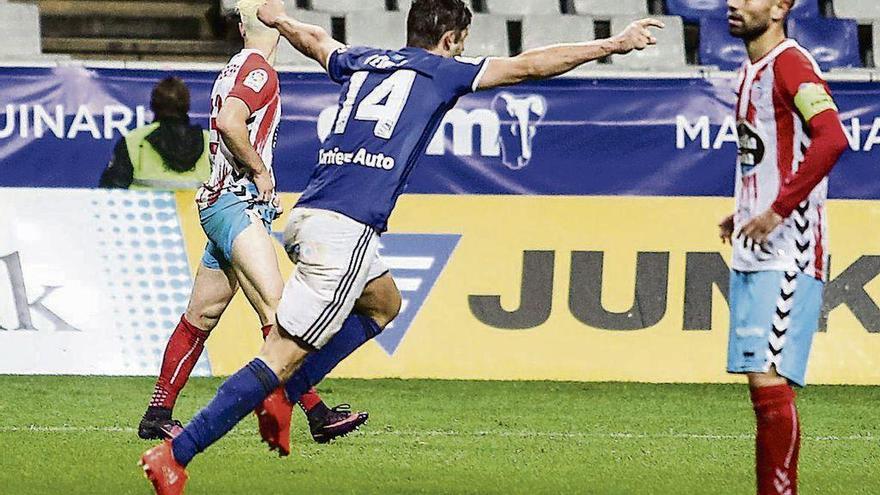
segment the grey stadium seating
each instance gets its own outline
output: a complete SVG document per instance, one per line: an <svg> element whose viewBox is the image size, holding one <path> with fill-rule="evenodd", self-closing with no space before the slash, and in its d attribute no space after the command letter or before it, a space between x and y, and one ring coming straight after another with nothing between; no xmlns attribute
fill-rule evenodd
<svg viewBox="0 0 880 495"><path fill-rule="evenodd" d="M507 29L507 21L503 17L484 14L474 14L469 36L465 46L465 55L470 56L509 56L509 51Z"/></svg>
<svg viewBox="0 0 880 495"><path fill-rule="evenodd" d="M559 43L590 41L595 39L595 30L593 18L583 16L563 16L536 15L524 17L522 22L523 50Z"/></svg>
<svg viewBox="0 0 880 495"><path fill-rule="evenodd" d="M615 67L633 69L679 69L685 67L686 63L684 41L683 22L680 17L672 16L654 16L664 22L666 26L663 30L653 30L658 40L657 47L623 56L612 56L612 63ZM616 33L622 31L631 22L640 16L618 16L611 19L611 32Z"/></svg>
<svg viewBox="0 0 880 495"><path fill-rule="evenodd" d="M880 20L873 22L873 28L872 28L874 44L873 53L873 57L874 67L880 67Z"/></svg>
<svg viewBox="0 0 880 495"><path fill-rule="evenodd" d="M41 55L41 34L39 12L38 6L34 4L5 3L0 3L0 30L4 35L4 43L0 44L0 58L23 58Z"/></svg>
<svg viewBox="0 0 880 495"><path fill-rule="evenodd" d="M289 44L286 40L282 39L280 43L277 60L280 65L299 66L307 66L314 65L317 69L318 63L300 53ZM292 16L301 21L319 26L323 28L329 33L331 30L332 18L330 14L303 10L292 10L288 10Z"/></svg>
<svg viewBox="0 0 880 495"><path fill-rule="evenodd" d="M541 15L561 15L559 1L547 0L485 0L488 13L498 15L516 16Z"/></svg>
<svg viewBox="0 0 880 495"><path fill-rule="evenodd" d="M312 10L335 13L342 13L366 11L385 11L386 4L384 0L311 0L311 6Z"/></svg>
<svg viewBox="0 0 880 495"><path fill-rule="evenodd" d="M586 15L607 18L612 16L625 15L645 15L648 13L647 6L647 1L643 0L573 0L575 12L579 15Z"/></svg>
<svg viewBox="0 0 880 495"><path fill-rule="evenodd" d="M394 49L402 48L406 43L406 15L398 12L378 12L366 11L351 15L347 15L345 19L347 43L351 45L363 45L377 48Z"/></svg>
<svg viewBox="0 0 880 495"><path fill-rule="evenodd" d="M880 20L880 1L876 0L834 0L834 12L837 17L858 19L861 20ZM874 42L875 48L880 44L880 40L875 37Z"/></svg>
<svg viewBox="0 0 880 495"><path fill-rule="evenodd" d="M713 30L723 30L725 0L464 0L476 11L465 55L503 56L549 44L588 40L618 32L628 20L649 15L649 9L653 12L673 12L678 15L662 16L669 27L658 34L660 46L628 57L612 57L611 64L600 65L603 69L646 70L668 70L685 69L697 60L729 70L735 64L711 58L710 36L700 32L710 25L709 20L716 19ZM362 44L386 48L399 48L405 42L405 18L413 0L284 0L290 12L301 20L321 26L350 44ZM835 51L814 42L830 37L821 27L846 24L850 29L845 45L846 59L831 57L821 63L835 69L866 66L871 69L880 69L880 0L804 0L800 2L805 17L815 21L797 23L799 38L806 44L814 43L822 53ZM100 59L103 51L92 49L90 44L79 50L67 43L69 36L58 19L69 15L59 8L68 2L28 0L0 0L0 28L9 41L0 48L0 59L9 60L33 59L46 60L70 53L83 58ZM219 61L227 56L228 43L208 27L198 40L181 39L177 50L163 51L158 48L113 51L106 47L109 56L124 59L130 51L147 60L176 60ZM286 43L282 43L278 61L285 66L311 66L314 62L299 54ZM207 4L215 1L228 11L234 7L238 0L199 0L192 3ZM201 51L187 48L196 41L211 46ZM135 43L147 41L130 36L121 41ZM181 15L181 22L192 22L192 15ZM119 5L141 0L119 0ZM102 22L112 22L112 13ZM162 38L164 44L176 41ZM119 42L107 34L108 41ZM102 2L82 1L90 5ZM42 55L44 49L54 55ZM159 4L166 0L149 0Z"/></svg>

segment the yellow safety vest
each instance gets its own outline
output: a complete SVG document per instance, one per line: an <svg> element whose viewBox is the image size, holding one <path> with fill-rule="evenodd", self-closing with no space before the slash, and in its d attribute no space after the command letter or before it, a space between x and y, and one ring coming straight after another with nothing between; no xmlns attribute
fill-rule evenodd
<svg viewBox="0 0 880 495"><path fill-rule="evenodd" d="M160 123L154 123L131 131L125 138L127 149L133 168L133 179L130 189L137 190L192 190L196 189L209 179L211 171L209 156L209 136L208 131L204 131L204 151L193 169L182 173L173 170L165 166L164 159L146 139L149 135L159 127Z"/></svg>

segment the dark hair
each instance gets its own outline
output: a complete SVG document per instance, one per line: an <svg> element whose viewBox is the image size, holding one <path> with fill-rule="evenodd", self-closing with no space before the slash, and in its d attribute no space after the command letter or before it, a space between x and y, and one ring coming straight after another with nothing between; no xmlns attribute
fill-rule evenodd
<svg viewBox="0 0 880 495"><path fill-rule="evenodd" d="M187 86L180 78L174 77L168 77L159 82L154 88L151 95L151 108L154 113L156 121L163 118L186 118L190 109L190 94Z"/></svg>
<svg viewBox="0 0 880 495"><path fill-rule="evenodd" d="M455 32L457 36L469 27L472 19L472 14L470 10L462 0L414 0L408 15L407 26L407 45L427 49L436 47L444 33L451 31Z"/></svg>

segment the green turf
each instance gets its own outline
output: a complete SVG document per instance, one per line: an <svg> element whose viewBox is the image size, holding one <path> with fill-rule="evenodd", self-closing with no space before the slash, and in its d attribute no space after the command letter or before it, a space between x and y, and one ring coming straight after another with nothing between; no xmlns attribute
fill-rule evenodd
<svg viewBox="0 0 880 495"><path fill-rule="evenodd" d="M543 382L380 381L330 380L321 387L327 401L345 401L370 411L372 419L361 432L328 446L316 446L306 435L304 420L296 411L293 456L283 459L270 456L257 437L253 416L191 464L189 494L252 493L331 493L335 494L454 493L748 494L753 492L752 436L753 416L744 386L549 383ZM134 428L153 384L146 378L0 377L0 493L107 494L151 493L135 461L150 444L137 439ZM801 494L830 494L880 493L880 388L813 386L799 396L804 432L801 465ZM212 379L193 379L179 402L179 415L184 420L210 399L219 381Z"/></svg>

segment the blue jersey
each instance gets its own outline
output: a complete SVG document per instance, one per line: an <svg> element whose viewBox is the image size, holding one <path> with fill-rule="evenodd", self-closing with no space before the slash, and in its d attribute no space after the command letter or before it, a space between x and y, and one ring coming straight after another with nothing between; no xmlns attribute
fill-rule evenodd
<svg viewBox="0 0 880 495"><path fill-rule="evenodd" d="M475 91L485 64L484 59L446 58L432 54L423 49L407 47L397 51L355 47L341 49L331 54L328 63L328 72L331 79L342 85L338 111L329 136L319 153L317 166L306 189L298 202L298 206L336 211L382 232L386 231L388 219L413 170L445 116L462 95Z"/></svg>

